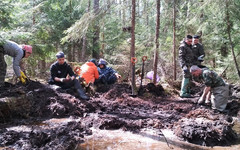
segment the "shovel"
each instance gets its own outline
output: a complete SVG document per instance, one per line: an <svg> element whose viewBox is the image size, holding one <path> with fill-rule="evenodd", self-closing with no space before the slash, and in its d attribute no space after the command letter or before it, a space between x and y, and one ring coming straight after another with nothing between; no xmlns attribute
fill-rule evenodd
<svg viewBox="0 0 240 150"><path fill-rule="evenodd" d="M147 59L147 56L143 56L142 59L142 69L141 78L140 87L138 91L138 95L142 95L143 92L142 81L144 77L144 63Z"/></svg>

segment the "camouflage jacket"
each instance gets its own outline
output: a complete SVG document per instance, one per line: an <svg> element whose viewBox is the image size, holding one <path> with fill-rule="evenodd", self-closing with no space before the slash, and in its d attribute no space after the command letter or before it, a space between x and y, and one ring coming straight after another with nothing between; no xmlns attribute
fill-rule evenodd
<svg viewBox="0 0 240 150"><path fill-rule="evenodd" d="M194 60L194 56L192 50L192 46L190 45L186 45L188 44L184 41L182 41L179 47L179 60L181 68L186 65L187 66L189 67L193 65L194 63L195 65Z"/></svg>
<svg viewBox="0 0 240 150"><path fill-rule="evenodd" d="M203 69L205 70L202 70L202 74L201 76L204 81L205 85L210 87L212 88L221 86L225 86L225 82L224 81L218 74L213 71L207 69Z"/></svg>
<svg viewBox="0 0 240 150"><path fill-rule="evenodd" d="M204 49L202 44L198 43L196 45L195 43L192 47L192 49L194 57L194 61L196 61L200 64L197 65L199 65L201 64L202 63L198 61L198 57L202 55L206 56L205 55Z"/></svg>

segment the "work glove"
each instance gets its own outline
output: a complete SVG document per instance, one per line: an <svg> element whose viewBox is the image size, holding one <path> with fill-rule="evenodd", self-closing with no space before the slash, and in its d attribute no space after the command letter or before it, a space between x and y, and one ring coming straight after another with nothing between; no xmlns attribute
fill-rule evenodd
<svg viewBox="0 0 240 150"><path fill-rule="evenodd" d="M203 61L204 61L203 57L204 59L204 55L202 55L198 57L198 61L202 62Z"/></svg>
<svg viewBox="0 0 240 150"><path fill-rule="evenodd" d="M20 81L24 84L26 84L27 78L23 71L20 72L20 78L19 76Z"/></svg>
<svg viewBox="0 0 240 150"><path fill-rule="evenodd" d="M183 71L186 73L189 73L189 71L186 65L183 67Z"/></svg>

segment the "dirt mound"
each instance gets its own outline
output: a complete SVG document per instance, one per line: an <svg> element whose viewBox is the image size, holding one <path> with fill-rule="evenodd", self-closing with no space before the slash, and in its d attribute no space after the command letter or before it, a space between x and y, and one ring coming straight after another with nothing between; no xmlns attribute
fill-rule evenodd
<svg viewBox="0 0 240 150"><path fill-rule="evenodd" d="M79 103L82 101L64 91L59 89L55 89L51 86L42 84L39 82L32 81L25 86L20 85L12 85L8 88L6 88L0 92L0 123L16 118L20 118L39 117L63 117L67 116L72 115L82 116L83 112L90 112L95 110L89 103Z"/></svg>
<svg viewBox="0 0 240 150"><path fill-rule="evenodd" d="M9 131L4 130L0 130L1 135L0 136L0 147L5 147L3 146L11 145L10 147L14 149L42 149L40 148L49 149L75 149L75 148L79 143L83 142L83 136L87 134L91 134L91 133L90 129L89 132L83 132L87 129L79 124L80 123L74 122L70 122L64 125L60 125L57 127L50 128L48 127L43 128L34 126L34 128L28 130L20 131L16 131L9 129Z"/></svg>
<svg viewBox="0 0 240 150"><path fill-rule="evenodd" d="M184 140L188 141L195 144L211 146L218 145L227 145L232 144L237 137L235 133L232 129L233 120L232 116L239 116L240 105L238 99L229 101L227 108L230 114L222 114L212 111L209 106L200 106L195 103L199 97L186 99L177 98L166 96L164 90L161 85L156 86L152 84L143 86L143 95L135 97L131 97L131 86L127 84L117 84L105 86L100 86L93 97L88 101L84 101L79 99L74 96L74 90L70 89L64 90L55 86L45 85L37 81L33 81L23 87L21 84L13 85L9 84L4 89L0 91L0 146L8 146L17 149L36 149L40 148L47 149L71 149L84 140L83 136L91 133L90 127L110 130L121 129L138 133L142 129L151 129L159 131L159 129L173 129L178 136ZM72 120L66 124L61 124L47 125L43 122L53 118L72 118ZM196 86L193 91L201 92ZM23 132L17 128L27 128ZM32 124L32 122L40 122L40 124ZM198 93L193 94L198 95Z"/></svg>
<svg viewBox="0 0 240 150"><path fill-rule="evenodd" d="M214 113L214 111L201 108L190 112L187 116L187 118L182 119L176 123L175 128L175 132L178 136L191 143L192 143L205 146L225 146L230 145L235 142L238 138L236 133L232 130L233 122L232 123L233 120L231 116L226 116L222 114L216 113Z"/></svg>

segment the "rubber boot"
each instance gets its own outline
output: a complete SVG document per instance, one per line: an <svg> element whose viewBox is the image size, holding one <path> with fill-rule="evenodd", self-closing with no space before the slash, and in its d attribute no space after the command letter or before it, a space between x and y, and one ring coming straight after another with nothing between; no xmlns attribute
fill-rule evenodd
<svg viewBox="0 0 240 150"><path fill-rule="evenodd" d="M187 88L188 90L189 80L191 79L187 78L183 78L182 82L181 87L180 97L185 98L191 98L193 97L189 94Z"/></svg>
<svg viewBox="0 0 240 150"><path fill-rule="evenodd" d="M78 96L82 99L85 100L89 100L90 99L85 93L83 90L84 89L77 89Z"/></svg>
<svg viewBox="0 0 240 150"><path fill-rule="evenodd" d="M78 94L81 99L85 100L89 100L90 99L85 93L85 92L82 87L78 81L79 80L74 79L73 84L74 82L74 86L77 91Z"/></svg>

